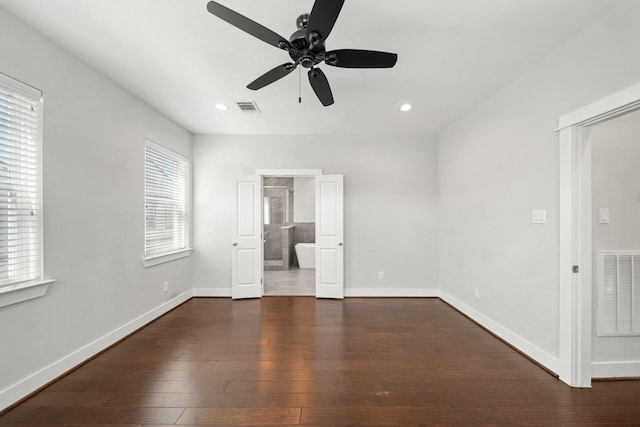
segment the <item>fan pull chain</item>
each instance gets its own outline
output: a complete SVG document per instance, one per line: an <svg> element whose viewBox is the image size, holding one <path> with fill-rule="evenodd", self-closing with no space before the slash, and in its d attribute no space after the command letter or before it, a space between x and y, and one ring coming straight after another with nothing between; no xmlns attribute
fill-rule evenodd
<svg viewBox="0 0 640 427"><path fill-rule="evenodd" d="M301 90L301 68L297 68L299 69L299 103L302 103Z"/></svg>

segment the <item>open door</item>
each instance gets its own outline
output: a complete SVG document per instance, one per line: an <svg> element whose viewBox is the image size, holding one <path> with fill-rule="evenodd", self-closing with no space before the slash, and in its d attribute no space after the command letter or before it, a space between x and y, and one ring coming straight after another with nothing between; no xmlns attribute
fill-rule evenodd
<svg viewBox="0 0 640 427"><path fill-rule="evenodd" d="M343 223L343 175L321 175L316 177L316 298L327 298L340 299L344 298Z"/></svg>
<svg viewBox="0 0 640 427"><path fill-rule="evenodd" d="M253 298L262 298L262 260L261 211L261 178L257 176L246 176L236 182L232 221L232 299Z"/></svg>

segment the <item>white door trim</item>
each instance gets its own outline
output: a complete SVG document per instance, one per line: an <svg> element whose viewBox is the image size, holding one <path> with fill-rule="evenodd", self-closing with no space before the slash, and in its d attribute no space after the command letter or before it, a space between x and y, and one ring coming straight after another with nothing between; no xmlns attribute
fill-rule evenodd
<svg viewBox="0 0 640 427"><path fill-rule="evenodd" d="M257 169L255 174L264 177L314 177L322 174L322 169Z"/></svg>
<svg viewBox="0 0 640 427"><path fill-rule="evenodd" d="M571 113L565 115L559 118L559 126L557 131L572 127L583 127L595 124L627 113L640 108L640 83L606 97L598 101L583 107Z"/></svg>
<svg viewBox="0 0 640 427"><path fill-rule="evenodd" d="M623 115L640 108L640 83L558 118L559 120L559 229L559 374L561 380L574 387L591 387L592 289L591 242L591 153L590 126ZM573 273L573 266L578 266L580 273Z"/></svg>

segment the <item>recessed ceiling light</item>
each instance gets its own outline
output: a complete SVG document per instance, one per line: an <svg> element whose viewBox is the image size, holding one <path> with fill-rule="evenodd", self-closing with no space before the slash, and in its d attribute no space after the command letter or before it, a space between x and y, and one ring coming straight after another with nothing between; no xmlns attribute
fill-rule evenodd
<svg viewBox="0 0 640 427"><path fill-rule="evenodd" d="M401 111L403 112L407 112L411 110L412 110L413 106L410 104L403 104L400 108Z"/></svg>
<svg viewBox="0 0 640 427"><path fill-rule="evenodd" d="M217 104L216 107L218 110L223 111L227 111L229 109L227 105L223 104Z"/></svg>

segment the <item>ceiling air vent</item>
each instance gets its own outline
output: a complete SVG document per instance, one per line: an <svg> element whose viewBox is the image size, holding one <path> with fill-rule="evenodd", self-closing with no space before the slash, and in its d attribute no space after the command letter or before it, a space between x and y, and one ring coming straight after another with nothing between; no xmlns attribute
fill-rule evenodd
<svg viewBox="0 0 640 427"><path fill-rule="evenodd" d="M242 102L238 101L237 104L241 111L244 112L249 112L247 113L255 112L259 113L261 111L260 110L255 102L255 101Z"/></svg>

